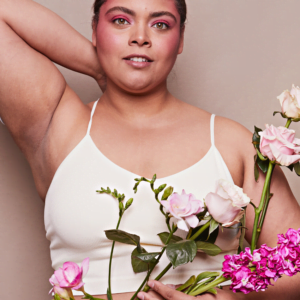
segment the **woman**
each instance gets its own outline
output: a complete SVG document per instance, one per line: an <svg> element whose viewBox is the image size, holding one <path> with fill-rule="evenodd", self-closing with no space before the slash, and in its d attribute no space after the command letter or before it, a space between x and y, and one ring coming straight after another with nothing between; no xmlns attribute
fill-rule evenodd
<svg viewBox="0 0 300 300"><path fill-rule="evenodd" d="M29 0L0 0L0 34L1 38L0 59L0 115L29 162L40 197L46 199L45 220L47 235L51 242L51 252L53 267L59 267L65 261L91 254L93 246L97 252L102 246L103 256L96 254L97 258L106 256L108 247L98 236L90 236L96 229L109 229L116 225L117 207L108 197L97 198L95 191L106 184L124 191L129 190L128 186L137 175L151 178L155 172L160 180L171 184L180 178L174 188L179 191L190 184L191 179L200 176L195 170L203 171L203 164L211 158L221 166L220 174L232 179L239 186L257 203L262 189L262 182L255 183L253 176L253 148L251 144L251 135L246 129L232 121L218 117L214 120L209 113L189 105L173 97L167 90L166 80L179 54L183 51L185 12L184 0L118 0L96 1L92 44L52 12ZM278 168L275 172L272 188L274 195L259 242L274 246L279 232L284 232L290 227L299 228L300 209L282 173ZM67 84L62 76L51 61L93 77L105 92L98 102L84 105ZM288 280L289 290L280 287L288 282L285 277L265 293L246 295L236 295L224 288L216 298L221 299L287 297L291 299L298 297L297 284L299 280L297 276ZM113 299L130 299L132 287L120 286L125 278L117 278L119 273L115 272L112 290L117 292ZM140 229L147 221L131 224L137 210L133 205L121 227L141 230L142 237L146 228ZM164 298L177 297L184 299L185 295L175 296L160 284L157 292L161 292ZM87 218L96 210L96 216L109 217L107 228L95 218ZM247 227L252 229L253 213L250 208L247 217ZM181 270L169 277L176 284ZM91 272L102 272L103 277L107 276L106 270L92 269L96 262L91 267ZM152 292L147 297L159 299L159 295ZM197 187L192 183L189 192L195 193ZM282 216L289 214L290 218L277 218L279 211ZM203 175L217 177L213 171L208 172ZM117 247L121 256L125 250L121 247ZM285 207L281 206L281 198L285 198ZM93 201L89 203L82 201L84 197ZM148 191L140 190L143 195L148 196ZM251 234L250 229L246 237L249 241ZM208 185L213 186L214 182L210 180ZM135 207L140 203L135 199ZM202 299L212 298L206 295ZM236 138L241 142L236 145ZM146 212L141 216L146 219Z"/></svg>

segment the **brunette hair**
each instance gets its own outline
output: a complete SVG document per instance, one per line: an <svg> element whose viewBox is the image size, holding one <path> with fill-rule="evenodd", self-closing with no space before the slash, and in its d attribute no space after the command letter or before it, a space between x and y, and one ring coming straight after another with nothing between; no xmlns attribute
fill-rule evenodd
<svg viewBox="0 0 300 300"><path fill-rule="evenodd" d="M184 28L187 17L187 10L186 1L184 0L174 0L175 2L175 4L180 15L180 18L181 28ZM101 6L108 0L95 0L95 2L93 6L94 13L93 20L93 26L97 25L97 24L99 20L99 14Z"/></svg>

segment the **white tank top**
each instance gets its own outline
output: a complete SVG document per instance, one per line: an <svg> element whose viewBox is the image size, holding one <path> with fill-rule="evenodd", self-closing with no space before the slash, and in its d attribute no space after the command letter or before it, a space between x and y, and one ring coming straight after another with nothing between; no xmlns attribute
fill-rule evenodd
<svg viewBox="0 0 300 300"><path fill-rule="evenodd" d="M94 105L91 113L91 117L86 136L80 142L69 154L61 164L55 174L46 196L44 216L46 233L47 238L50 242L50 247L52 266L56 270L62 266L64 262L71 261L81 264L84 258L90 257L90 268L84 280L86 292L95 295L105 294L107 289L108 266L111 247L112 242L105 237L104 230L115 229L117 224L119 211L117 200L106 194L99 194L95 191L108 187L117 189L119 193L124 193L127 199L133 197L134 201L130 209L126 211L121 222L120 229L140 236L143 247L149 252L158 252L163 245L157 234L167 230L164 217L161 213L148 183L141 183L137 193L133 192L134 179L141 177L124 169L111 161L97 148L90 135L93 115L97 105L98 101ZM181 193L183 188L188 193L194 194L198 199L202 199L210 192L214 191L216 181L222 178L233 182L229 171L214 143L214 115L211 115L211 147L204 157L194 165L178 173L156 180L156 186L165 183L174 187L175 192ZM222 233L220 229L216 244L224 251L219 255L212 257L202 253L198 253L193 263L181 266L175 269L171 269L162 279L162 283L179 284L185 282L191 275L197 275L203 271L221 271L224 255L236 253L238 248L239 228L229 229L224 228ZM135 292L145 277L146 273L134 274L131 265L131 256L134 246L116 243L112 267L112 293ZM165 255L150 277L153 279L170 263ZM180 236L180 229L175 233ZM75 291L75 295L82 294Z"/></svg>

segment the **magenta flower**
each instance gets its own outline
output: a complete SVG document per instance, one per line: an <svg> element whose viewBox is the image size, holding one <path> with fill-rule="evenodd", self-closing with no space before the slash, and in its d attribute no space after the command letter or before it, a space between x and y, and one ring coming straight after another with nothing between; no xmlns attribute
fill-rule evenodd
<svg viewBox="0 0 300 300"><path fill-rule="evenodd" d="M178 228L188 232L189 229L187 225L193 228L197 227L199 220L196 215L204 210L204 205L203 201L199 200L192 194L186 194L184 189L181 195L175 193L170 196L167 201L161 201L161 204L165 207L167 212L171 214L174 218L178 220L177 223Z"/></svg>
<svg viewBox="0 0 300 300"><path fill-rule="evenodd" d="M278 247L273 248L263 245L258 249L254 250L252 255L249 248L246 249L238 255L226 255L222 270L224 272L223 276L232 280L231 289L235 292L242 292L246 294L252 291L263 291L270 285L272 285L271 280L275 282L283 275L292 276L300 272L300 230L289 229L285 235L282 234L278 235Z"/></svg>
<svg viewBox="0 0 300 300"><path fill-rule="evenodd" d="M64 266L53 273L55 274L50 278L50 283L55 286L59 286L61 288L69 288L75 290L77 290L81 288L84 284L82 280L88 271L89 267L89 258L87 258L83 260L81 267L79 267L76 263L72 262L66 262L62 265Z"/></svg>

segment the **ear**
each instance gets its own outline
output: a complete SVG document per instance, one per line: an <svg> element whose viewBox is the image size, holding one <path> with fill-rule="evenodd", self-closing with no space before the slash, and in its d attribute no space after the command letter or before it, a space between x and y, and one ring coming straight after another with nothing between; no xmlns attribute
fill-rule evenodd
<svg viewBox="0 0 300 300"><path fill-rule="evenodd" d="M181 28L180 39L178 51L178 54L181 54L183 52L184 44L184 40L185 26L184 26Z"/></svg>
<svg viewBox="0 0 300 300"><path fill-rule="evenodd" d="M97 26L95 22L93 22L93 28L92 39L92 43L95 48L97 44L96 39Z"/></svg>

